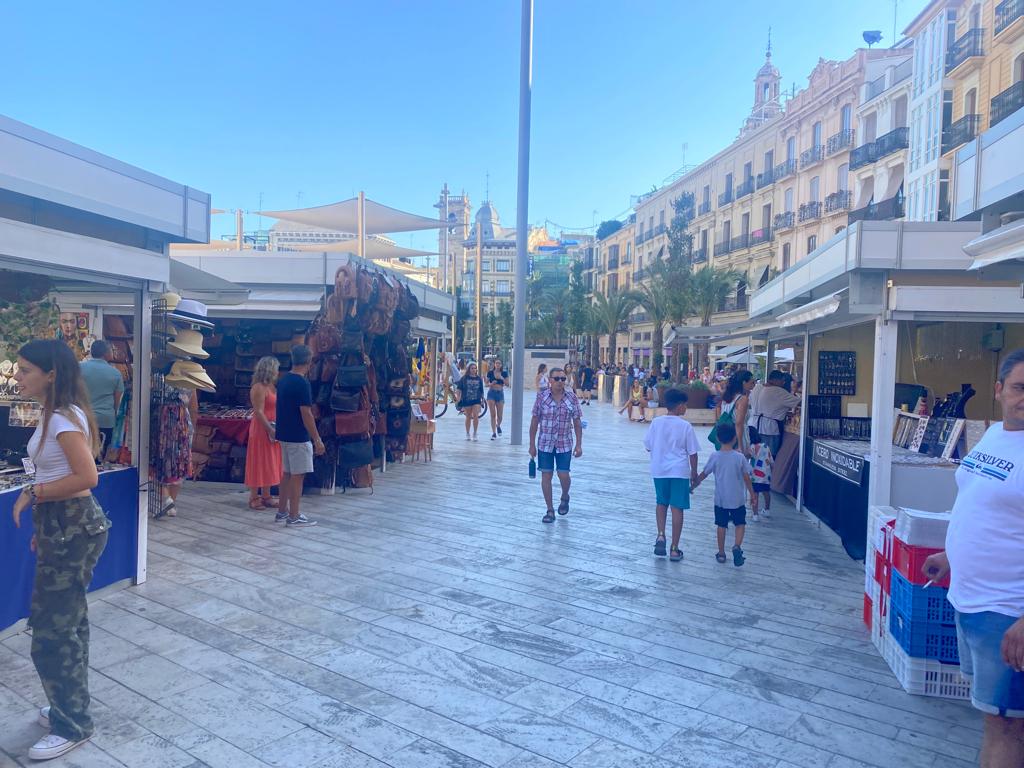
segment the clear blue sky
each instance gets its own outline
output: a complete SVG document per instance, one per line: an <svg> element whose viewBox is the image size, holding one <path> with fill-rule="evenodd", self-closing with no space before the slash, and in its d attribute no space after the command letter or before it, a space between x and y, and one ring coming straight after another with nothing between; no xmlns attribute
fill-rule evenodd
<svg viewBox="0 0 1024 768"><path fill-rule="evenodd" d="M379 202L431 216L442 182L480 202L489 171L491 195L506 227L515 222L520 6L517 0L377 0L357 3L338 0L126 2L20 1L1 9L7 75L0 82L0 113L212 194L215 207L258 210L261 191L265 210L317 205L348 198L361 189ZM892 43L893 0L829 4L790 0L701 3L683 0L536 0L530 222L585 227L628 209L631 195L647 191L684 163L698 163L732 141L751 103L753 75L763 62L767 28L772 27L774 60L786 86L802 86L819 57L846 58L859 45L865 29L882 29L886 46ZM924 6L924 0L900 0L899 30ZM430 248L437 235L398 235L399 244ZM214 237L233 230L231 216L214 217Z"/></svg>

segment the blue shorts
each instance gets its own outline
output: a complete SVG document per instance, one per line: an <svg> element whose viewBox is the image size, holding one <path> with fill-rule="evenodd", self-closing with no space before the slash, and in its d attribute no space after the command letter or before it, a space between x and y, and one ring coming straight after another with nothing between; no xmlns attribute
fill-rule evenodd
<svg viewBox="0 0 1024 768"><path fill-rule="evenodd" d="M487 400L497 402L504 402L505 398L504 391L498 390L488 390L486 397Z"/></svg>
<svg viewBox="0 0 1024 768"><path fill-rule="evenodd" d="M540 471L549 473L553 472L556 468L559 473L569 473L572 455L572 451L562 452L550 452L538 451L537 464Z"/></svg>
<svg viewBox="0 0 1024 768"><path fill-rule="evenodd" d="M1024 672L1015 672L1002 660L1001 645L1006 630L1016 622L1015 618L994 612L962 613L957 611L956 620L961 674L972 681L971 698L974 707L989 714L1015 718L1024 718Z"/></svg>
<svg viewBox="0 0 1024 768"><path fill-rule="evenodd" d="M684 510L690 509L690 482L688 478L653 478L656 495L656 503L660 506L669 506Z"/></svg>

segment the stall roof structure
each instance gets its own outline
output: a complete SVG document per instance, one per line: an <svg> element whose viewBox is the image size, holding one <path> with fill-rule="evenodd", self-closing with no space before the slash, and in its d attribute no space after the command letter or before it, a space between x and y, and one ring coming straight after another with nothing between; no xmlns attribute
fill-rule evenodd
<svg viewBox="0 0 1024 768"><path fill-rule="evenodd" d="M259 215L300 223L327 229L353 233L358 231L358 198L352 198L347 200L327 205L300 209L273 211L260 211ZM364 215L365 221L365 231L366 235L442 228L446 222L401 211L366 198Z"/></svg>

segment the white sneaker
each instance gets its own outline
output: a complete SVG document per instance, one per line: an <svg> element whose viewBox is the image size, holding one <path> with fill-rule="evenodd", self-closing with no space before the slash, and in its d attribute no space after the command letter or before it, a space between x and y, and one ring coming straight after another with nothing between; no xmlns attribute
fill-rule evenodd
<svg viewBox="0 0 1024 768"><path fill-rule="evenodd" d="M478 439L476 435L475 434L472 438L473 443L474 442L478 441Z"/></svg>
<svg viewBox="0 0 1024 768"><path fill-rule="evenodd" d="M39 709L37 720L38 724L45 728L50 729L50 721L49 717L50 711L50 706L46 706Z"/></svg>
<svg viewBox="0 0 1024 768"><path fill-rule="evenodd" d="M28 751L28 757L33 760L50 760L61 756L88 741L89 737L76 741L72 741L53 734L48 734L35 743Z"/></svg>
<svg viewBox="0 0 1024 768"><path fill-rule="evenodd" d="M760 522L760 518L758 513L754 512L752 515L752 521L755 522Z"/></svg>
<svg viewBox="0 0 1024 768"><path fill-rule="evenodd" d="M770 519L771 515L769 509L766 509L761 512L761 515L765 520Z"/></svg>
<svg viewBox="0 0 1024 768"><path fill-rule="evenodd" d="M472 438L467 433L465 440L466 438L466 441L471 441Z"/></svg>

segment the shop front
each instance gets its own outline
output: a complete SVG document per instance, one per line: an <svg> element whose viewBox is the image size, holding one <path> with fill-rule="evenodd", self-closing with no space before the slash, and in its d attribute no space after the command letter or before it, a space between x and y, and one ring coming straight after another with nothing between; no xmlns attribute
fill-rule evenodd
<svg viewBox="0 0 1024 768"><path fill-rule="evenodd" d="M207 241L210 197L0 116L0 463L0 580L9 587L0 594L0 633L13 631L27 615L36 558L29 547L33 533L30 515L23 515L21 528L15 528L10 512L23 486L32 481L25 464L27 441L39 419L40 407L22 398L13 377L19 346L34 338L62 338L83 359L93 340L104 338L112 342L114 366L124 379L124 393L100 461L99 483L94 493L114 525L89 589L143 582L146 576L147 472L139 470L148 466L151 296L163 290L169 278L169 243Z"/></svg>

